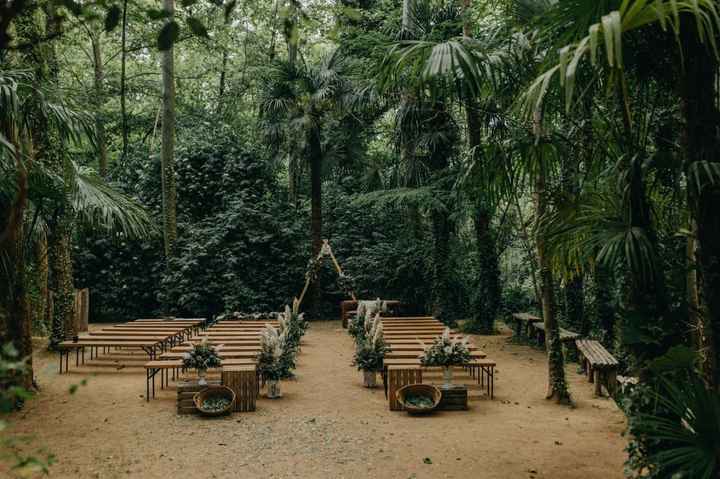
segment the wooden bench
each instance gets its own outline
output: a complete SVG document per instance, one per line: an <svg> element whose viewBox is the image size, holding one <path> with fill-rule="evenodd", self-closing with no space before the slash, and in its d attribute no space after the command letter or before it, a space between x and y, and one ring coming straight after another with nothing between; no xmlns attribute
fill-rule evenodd
<svg viewBox="0 0 720 479"><path fill-rule="evenodd" d="M170 383L170 375L171 371L173 381L178 373L183 370L183 359L164 359L162 360L152 360L145 363L144 367L146 371L146 401L149 401L151 397L155 398L155 377L159 372L161 381L160 388L162 389ZM220 360L222 367L247 366L256 365L256 360L252 358L229 358Z"/></svg>
<svg viewBox="0 0 720 479"><path fill-rule="evenodd" d="M618 362L597 340L590 340L580 339L576 341L576 345L580 358L581 363L590 383L595 383L595 396L602 396L602 387L604 385L610 395L614 395L617 388L617 376Z"/></svg>
<svg viewBox="0 0 720 479"><path fill-rule="evenodd" d="M569 330L560 327L559 330L560 341L563 343L573 343L580 338L579 334ZM543 345L545 342L545 324L542 322L536 322L531 324L536 334L536 338L539 345Z"/></svg>
<svg viewBox="0 0 720 479"><path fill-rule="evenodd" d="M486 358L478 358L470 362L466 367L471 372L471 377L475 378L477 377L479 385L487 387L487 393L491 400L494 398L494 370L496 366L496 362Z"/></svg>
<svg viewBox="0 0 720 479"><path fill-rule="evenodd" d="M542 321L540 317L527 313L513 313L512 318L515 324L515 334L518 338L523 336L523 330L527 336L530 329L530 325L535 322Z"/></svg>

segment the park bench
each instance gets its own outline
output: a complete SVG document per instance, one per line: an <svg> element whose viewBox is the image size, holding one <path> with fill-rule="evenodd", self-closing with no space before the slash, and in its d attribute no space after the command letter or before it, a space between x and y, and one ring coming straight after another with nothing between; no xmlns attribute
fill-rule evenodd
<svg viewBox="0 0 720 479"><path fill-rule="evenodd" d="M569 330L559 327L559 333L560 341L564 344L574 344L575 341L580 338L579 334ZM536 322L532 323L532 327L536 334L536 339L539 345L544 345L545 341L545 324L542 322Z"/></svg>
<svg viewBox="0 0 720 479"><path fill-rule="evenodd" d="M590 383L595 383L595 396L602 396L602 387L604 385L611 397L615 393L617 386L617 376L618 362L598 341L593 340L580 339L576 341L576 345L580 358L581 363Z"/></svg>
<svg viewBox="0 0 720 479"><path fill-rule="evenodd" d="M522 312L523 313L513 313L511 317L514 322L515 330L515 336L519 338L523 336L523 332L527 337L530 330L531 323L542 321L541 318L531 314Z"/></svg>

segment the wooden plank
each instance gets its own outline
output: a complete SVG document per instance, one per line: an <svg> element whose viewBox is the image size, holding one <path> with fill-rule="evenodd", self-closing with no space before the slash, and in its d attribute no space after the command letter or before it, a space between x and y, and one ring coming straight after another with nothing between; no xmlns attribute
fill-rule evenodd
<svg viewBox="0 0 720 479"><path fill-rule="evenodd" d="M391 411L398 411L403 409L397 399L397 390L408 384L417 384L422 383L422 369L412 366L390 366L388 369L388 393L389 407Z"/></svg>

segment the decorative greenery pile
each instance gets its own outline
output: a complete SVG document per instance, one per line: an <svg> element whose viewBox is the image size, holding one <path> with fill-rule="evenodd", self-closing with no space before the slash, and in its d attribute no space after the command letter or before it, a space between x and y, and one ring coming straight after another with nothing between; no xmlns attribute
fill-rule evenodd
<svg viewBox="0 0 720 479"><path fill-rule="evenodd" d="M210 368L215 368L221 366L221 360L216 351L222 346L215 347L209 344L206 338L203 338L199 344L194 344L192 350L183 354L183 367L186 369L195 369L199 371L205 371Z"/></svg>
<svg viewBox="0 0 720 479"><path fill-rule="evenodd" d="M353 364L360 370L377 372L382 370L385 354L390 351L390 347L385 343L384 338L382 325L379 314L376 314L374 318L365 322L366 326L365 336L357 342L356 347Z"/></svg>
<svg viewBox="0 0 720 479"><path fill-rule="evenodd" d="M405 398L405 402L409 405L419 408L428 409L433 407L434 403L432 398L426 395L407 395Z"/></svg>
<svg viewBox="0 0 720 479"><path fill-rule="evenodd" d="M203 401L202 406L203 410L207 412L217 412L225 410L231 402L227 398L221 397L212 397L214 398L209 398Z"/></svg>
<svg viewBox="0 0 720 479"><path fill-rule="evenodd" d="M455 339L450 337L450 329L446 328L441 336L435 339L431 345L424 347L424 352L420 359L423 366L440 366L444 367L456 365L466 365L470 360L470 355L467 336L462 339Z"/></svg>

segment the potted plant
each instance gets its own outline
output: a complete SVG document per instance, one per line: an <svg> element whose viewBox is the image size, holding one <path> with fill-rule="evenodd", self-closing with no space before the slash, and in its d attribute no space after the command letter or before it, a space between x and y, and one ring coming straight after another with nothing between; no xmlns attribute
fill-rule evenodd
<svg viewBox="0 0 720 479"><path fill-rule="evenodd" d="M207 339L203 338L199 344L194 344L191 350L183 355L183 367L186 369L196 369L199 378L198 385L207 385L206 376L207 369L221 366L221 360L216 351L222 346L215 347L208 343Z"/></svg>
<svg viewBox="0 0 720 479"><path fill-rule="evenodd" d="M261 350L258 356L257 367L263 382L267 382L267 397L273 399L281 397L280 386L280 379L292 374L290 371L291 367L288 363L288 357L286 350L285 337L281 336L276 329L268 324L261 334Z"/></svg>
<svg viewBox="0 0 720 479"><path fill-rule="evenodd" d="M451 338L450 333L450 329L446 328L441 336L435 339L431 345L424 348L424 352L420 358L422 366L438 366L443 368L444 386L449 386L452 381L452 366L462 366L467 364L470 360L470 354L467 337L460 339Z"/></svg>
<svg viewBox="0 0 720 479"><path fill-rule="evenodd" d="M385 354L390 350L384 340L381 320L378 313L374 319L366 322L367 327L364 336L358 339L353 363L359 370L363 371L363 387L372 388L376 386L377 372L382 371Z"/></svg>

